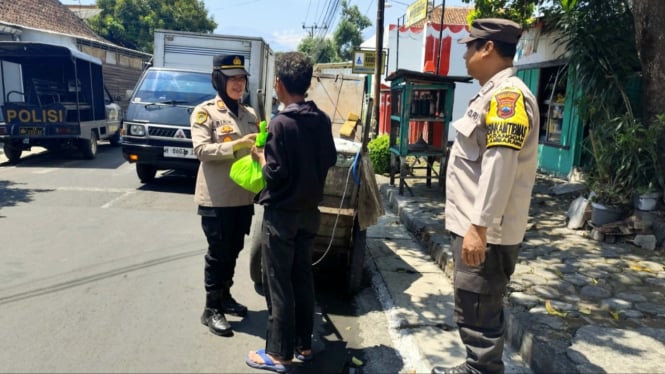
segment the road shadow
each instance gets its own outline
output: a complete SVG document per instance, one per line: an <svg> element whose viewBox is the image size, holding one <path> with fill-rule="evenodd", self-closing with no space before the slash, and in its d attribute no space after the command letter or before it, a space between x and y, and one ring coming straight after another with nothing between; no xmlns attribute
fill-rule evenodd
<svg viewBox="0 0 665 374"><path fill-rule="evenodd" d="M55 190L51 189L37 189L21 188L22 184L6 180L0 180L0 210L5 207L12 207L17 205L20 203L28 203L34 200L33 196L38 193L51 192ZM0 218L5 218L5 216L0 213Z"/></svg>
<svg viewBox="0 0 665 374"><path fill-rule="evenodd" d="M137 190L144 191L186 194L193 195L195 191L196 177L197 176L173 170L167 170L159 173L155 179L149 183L144 184Z"/></svg>

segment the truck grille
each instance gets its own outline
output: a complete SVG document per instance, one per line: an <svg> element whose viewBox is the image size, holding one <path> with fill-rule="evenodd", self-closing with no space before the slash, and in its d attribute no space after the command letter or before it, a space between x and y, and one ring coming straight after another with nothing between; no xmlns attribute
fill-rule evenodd
<svg viewBox="0 0 665 374"><path fill-rule="evenodd" d="M178 130L177 128L166 128L150 126L148 130L149 136L154 137L160 137L173 138ZM187 139L191 139L191 129L183 129L185 135Z"/></svg>

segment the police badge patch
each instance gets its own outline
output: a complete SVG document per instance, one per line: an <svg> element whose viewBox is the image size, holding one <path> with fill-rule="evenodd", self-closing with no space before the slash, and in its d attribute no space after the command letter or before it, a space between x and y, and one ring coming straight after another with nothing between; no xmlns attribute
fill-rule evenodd
<svg viewBox="0 0 665 374"><path fill-rule="evenodd" d="M197 124L202 124L206 122L208 118L208 116L207 112L203 111L200 111L196 113L196 115L195 120Z"/></svg>
<svg viewBox="0 0 665 374"><path fill-rule="evenodd" d="M495 99L497 103L496 115L500 118L506 119L512 117L515 113L515 106L518 99L520 98L520 94L516 92L501 92L495 95Z"/></svg>
<svg viewBox="0 0 665 374"><path fill-rule="evenodd" d="M518 88L511 87L505 88L495 93L490 103L490 107L486 119L487 133L486 138L487 144L487 148L499 146L507 147L520 150L523 146L530 129L529 122L522 93Z"/></svg>

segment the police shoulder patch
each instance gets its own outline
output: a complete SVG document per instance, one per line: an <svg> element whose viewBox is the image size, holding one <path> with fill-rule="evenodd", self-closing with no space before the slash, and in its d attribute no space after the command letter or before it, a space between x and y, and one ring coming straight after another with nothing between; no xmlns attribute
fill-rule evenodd
<svg viewBox="0 0 665 374"><path fill-rule="evenodd" d="M520 89L514 87L500 88L493 96L490 103L490 107L486 117L487 135L487 148L501 146L512 148L518 150L522 148L526 139L529 129L529 120L524 101L524 97Z"/></svg>
<svg viewBox="0 0 665 374"><path fill-rule="evenodd" d="M206 122L208 118L208 113L205 111L198 111L196 114L195 120L197 124L202 124Z"/></svg>

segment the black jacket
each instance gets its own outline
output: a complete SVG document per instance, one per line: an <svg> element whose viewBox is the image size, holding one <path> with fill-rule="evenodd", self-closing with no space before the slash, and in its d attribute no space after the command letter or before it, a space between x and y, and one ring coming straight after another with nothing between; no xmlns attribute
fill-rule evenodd
<svg viewBox="0 0 665 374"><path fill-rule="evenodd" d="M269 208L299 211L316 209L322 199L324 185L328 169L334 165L337 157L330 118L316 106L314 102L310 101L304 103L292 104L285 108L270 121L268 128L268 139L264 148L266 163L262 170L267 185L258 195L257 202Z"/></svg>

